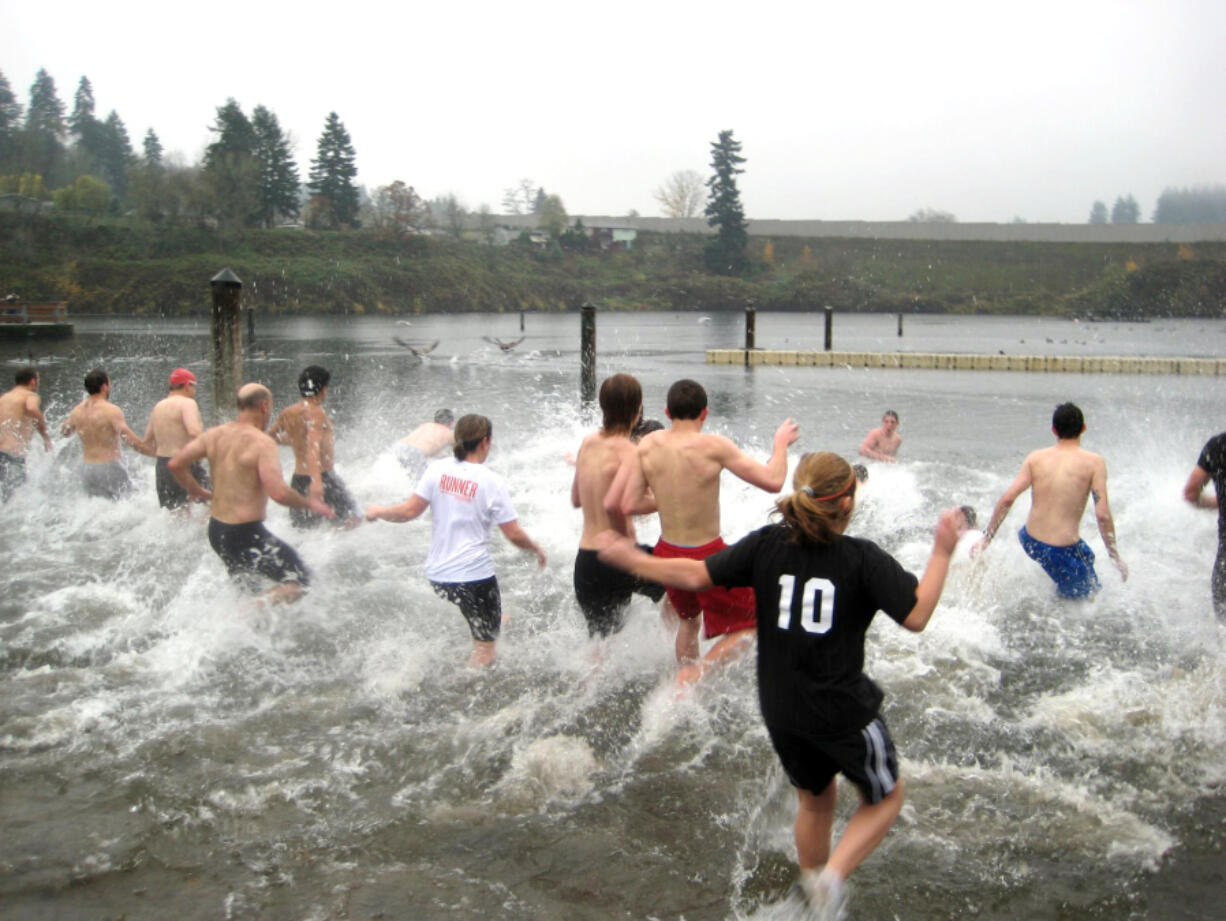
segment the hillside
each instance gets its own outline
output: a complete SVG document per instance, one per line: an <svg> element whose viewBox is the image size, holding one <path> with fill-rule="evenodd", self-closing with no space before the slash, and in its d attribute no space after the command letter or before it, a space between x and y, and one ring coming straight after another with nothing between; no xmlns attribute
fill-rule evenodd
<svg viewBox="0 0 1226 921"><path fill-rule="evenodd" d="M126 220L0 214L0 289L28 300L68 300L73 314L197 315L209 309L209 277L228 266L244 281L243 303L269 313L407 314L475 311L570 310L589 298L605 309L738 311L751 302L762 310L814 310L828 305L842 311L933 312L1076 315L1221 316L1226 308L1226 243L1062 243L920 240L752 238L755 271L746 279L711 276L702 269L703 236L641 232L631 252L568 252L556 245L540 251L519 244L497 247L433 236L394 237L366 231L328 232L282 229L224 234L202 228L143 226Z"/></svg>

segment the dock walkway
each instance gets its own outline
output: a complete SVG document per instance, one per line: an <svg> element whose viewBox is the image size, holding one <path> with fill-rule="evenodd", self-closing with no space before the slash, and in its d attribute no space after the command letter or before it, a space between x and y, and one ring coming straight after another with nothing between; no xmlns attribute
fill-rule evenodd
<svg viewBox="0 0 1226 921"><path fill-rule="evenodd" d="M863 352L815 350L715 349L706 351L707 364L716 364L868 368L1079 373L1198 375L1203 376L1226 376L1226 359L1208 358L1110 356L1068 356L898 352Z"/></svg>
<svg viewBox="0 0 1226 921"><path fill-rule="evenodd" d="M68 322L68 311L66 302L32 303L5 300L0 302L0 339L43 338L64 338L73 335L73 325Z"/></svg>

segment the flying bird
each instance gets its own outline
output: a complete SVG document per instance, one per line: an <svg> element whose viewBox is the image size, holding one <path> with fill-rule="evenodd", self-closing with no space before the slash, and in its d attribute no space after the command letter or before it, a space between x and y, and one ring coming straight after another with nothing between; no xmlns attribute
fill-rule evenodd
<svg viewBox="0 0 1226 921"><path fill-rule="evenodd" d="M497 345L501 350L508 351L512 349L523 341L525 337L521 337L515 340L506 342L495 337L483 337L484 341Z"/></svg>
<svg viewBox="0 0 1226 921"><path fill-rule="evenodd" d="M412 352L414 355L419 357L432 351L438 346L440 340L435 340L427 344L414 344L398 337L393 337L395 343Z"/></svg>

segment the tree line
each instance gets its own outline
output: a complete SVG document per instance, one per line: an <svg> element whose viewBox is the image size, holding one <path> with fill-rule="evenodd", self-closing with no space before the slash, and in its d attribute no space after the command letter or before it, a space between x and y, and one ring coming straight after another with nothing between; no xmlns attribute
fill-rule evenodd
<svg viewBox="0 0 1226 921"><path fill-rule="evenodd" d="M267 227L302 216L310 226L335 228L358 225L360 196L356 182L356 157L349 135L335 111L327 115L306 183L301 182L290 139L271 110L258 104L248 116L233 98L218 108L210 130L214 136L199 165L170 162L154 129L147 130L138 153L134 148L123 121L114 109L99 119L91 81L81 76L69 114L49 73L40 68L31 87L24 111L7 78L0 72L0 194L14 195L36 209L49 200L58 209L96 214L134 213L153 222L181 219L211 219L226 227Z"/></svg>

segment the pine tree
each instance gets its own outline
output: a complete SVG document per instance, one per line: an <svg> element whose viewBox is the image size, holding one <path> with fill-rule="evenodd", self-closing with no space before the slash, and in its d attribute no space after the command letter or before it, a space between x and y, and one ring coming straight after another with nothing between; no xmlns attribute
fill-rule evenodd
<svg viewBox="0 0 1226 921"><path fill-rule="evenodd" d="M24 129L26 153L26 168L43 176L49 186L58 185L61 179L66 131L64 116L64 105L58 97L54 81L45 69L39 69L30 90L30 100L27 109Z"/></svg>
<svg viewBox="0 0 1226 921"><path fill-rule="evenodd" d="M311 224L324 227L359 226L357 218L360 201L358 190L353 181L357 171L355 163L356 156L349 135L336 113L331 112L318 142L317 156L311 163L308 187L312 194Z"/></svg>
<svg viewBox="0 0 1226 921"><path fill-rule="evenodd" d="M216 120L209 130L217 134L217 139L206 148L203 169L212 197L212 210L222 222L234 226L247 226L258 222L260 213L260 166L255 154L256 137L250 122L234 99L230 97L224 106L218 108Z"/></svg>
<svg viewBox="0 0 1226 921"><path fill-rule="evenodd" d="M256 106L252 114L251 124L255 137L255 155L260 167L260 219L263 226L273 227L279 217L296 217L299 212L299 194L300 183L297 165L293 158L289 139L281 129L275 114L263 106Z"/></svg>
<svg viewBox="0 0 1226 921"><path fill-rule="evenodd" d="M125 126L116 111L112 110L102 124L100 133L102 142L99 160L102 177L107 183L120 202L126 201L128 171L134 160L134 152Z"/></svg>
<svg viewBox="0 0 1226 921"><path fill-rule="evenodd" d="M70 133L80 142L84 139L90 127L96 122L95 114L95 101L91 84L87 77L81 76L75 95L73 111L67 122Z"/></svg>
<svg viewBox="0 0 1226 921"><path fill-rule="evenodd" d="M1116 224L1134 224L1139 222L1140 216L1140 206L1131 194L1126 197L1117 197L1111 212L1111 223Z"/></svg>
<svg viewBox="0 0 1226 921"><path fill-rule="evenodd" d="M19 156L19 141L22 113L22 107L5 76L0 71L0 175L17 171Z"/></svg>
<svg viewBox="0 0 1226 921"><path fill-rule="evenodd" d="M734 275L742 273L749 265L747 253L748 241L747 227L735 177L745 171L739 166L746 161L740 154L741 144L733 139L731 129L719 133L718 140L711 145L713 174L707 181L709 194L705 212L710 226L718 228L716 236L706 247L704 255L708 268L719 274Z"/></svg>
<svg viewBox="0 0 1226 921"><path fill-rule="evenodd" d="M1090 224L1106 224L1108 220L1108 212L1105 203L1100 200L1096 200L1092 206L1088 222Z"/></svg>
<svg viewBox="0 0 1226 921"><path fill-rule="evenodd" d="M146 133L143 140L143 157L145 165L151 167L160 167L163 162L163 147L158 137L151 127Z"/></svg>

